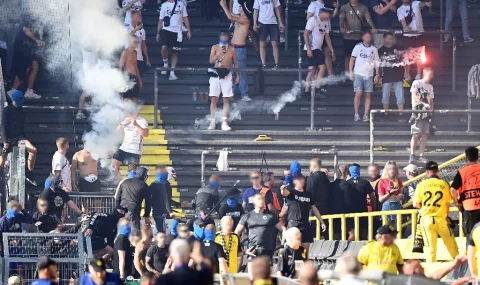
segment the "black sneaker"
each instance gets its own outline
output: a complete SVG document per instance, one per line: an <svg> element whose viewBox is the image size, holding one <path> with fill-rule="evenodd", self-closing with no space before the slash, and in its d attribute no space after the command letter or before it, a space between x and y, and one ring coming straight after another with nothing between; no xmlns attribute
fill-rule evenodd
<svg viewBox="0 0 480 285"><path fill-rule="evenodd" d="M264 64L262 64L262 69L266 69L268 67Z"/></svg>
<svg viewBox="0 0 480 285"><path fill-rule="evenodd" d="M409 157L409 164L413 164L415 161L415 155L413 154L412 153Z"/></svg>
<svg viewBox="0 0 480 285"><path fill-rule="evenodd" d="M38 186L37 181L36 183L35 177L32 171L27 171L26 175L25 176L25 180L34 186Z"/></svg>
<svg viewBox="0 0 480 285"><path fill-rule="evenodd" d="M419 162L423 163L427 163L428 161L422 154L418 159Z"/></svg>

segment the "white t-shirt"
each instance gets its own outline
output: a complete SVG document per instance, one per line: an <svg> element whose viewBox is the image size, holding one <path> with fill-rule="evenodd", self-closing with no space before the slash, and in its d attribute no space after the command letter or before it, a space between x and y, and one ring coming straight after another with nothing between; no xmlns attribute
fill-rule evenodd
<svg viewBox="0 0 480 285"><path fill-rule="evenodd" d="M142 1L138 1L133 4L132 7L125 12L125 24L127 24L131 23L131 15L132 11L141 11L143 8L143 3ZM122 3L122 8L126 7L126 6L134 0L123 0Z"/></svg>
<svg viewBox="0 0 480 285"><path fill-rule="evenodd" d="M367 47L362 43L358 43L354 48L351 56L355 58L354 73L355 75L359 75L367 77L372 77L374 74L374 70L376 65L379 61L379 57L377 48L372 44Z"/></svg>
<svg viewBox="0 0 480 285"><path fill-rule="evenodd" d="M416 80L412 83L411 90L410 88L411 93L415 92L417 96L421 101L428 102L432 99L434 98L434 92L433 87L431 84L427 83L422 80ZM412 108L414 108L418 105L416 101L412 99Z"/></svg>
<svg viewBox="0 0 480 285"><path fill-rule="evenodd" d="M321 3L317 1L314 1L310 3L307 10L307 13L312 13L315 18L320 14L320 10L325 7L324 3Z"/></svg>
<svg viewBox="0 0 480 285"><path fill-rule="evenodd" d="M323 21L321 20L317 17L311 17L307 22L305 29L311 31L310 38L311 49L314 50L318 50L316 49L322 50L325 34L330 32L331 28L331 25L330 20ZM304 48L306 51L306 46L305 44Z"/></svg>
<svg viewBox="0 0 480 285"><path fill-rule="evenodd" d="M56 151L52 159L52 174L55 174L55 171L61 171L60 175L62 179L62 183L70 190L72 190L71 171L70 167L70 163L66 157L66 156L61 153L57 151Z"/></svg>
<svg viewBox="0 0 480 285"><path fill-rule="evenodd" d="M137 54L137 60L139 61L143 61L142 46L142 42L146 40L146 36L145 31L143 28L135 32L135 35L139 42L135 50L136 50ZM130 24L126 25L126 29L130 34L134 29L134 27ZM128 42L125 46L125 50L126 49L129 47Z"/></svg>
<svg viewBox="0 0 480 285"><path fill-rule="evenodd" d="M415 31L424 32L423 21L420 5L422 3L419 1L413 1L412 4L412 20L410 24L408 25L411 30ZM404 4L397 9L397 16L399 21L400 21L408 16L410 12L410 5L405 6ZM404 36L418 36L418 34L404 34Z"/></svg>
<svg viewBox="0 0 480 285"><path fill-rule="evenodd" d="M141 154L142 152L143 141L143 137L136 129L132 122L124 127L124 137L122 145L121 144L120 149L126 152L134 154ZM148 128L148 124L147 120L140 116L136 120L137 124L142 128Z"/></svg>
<svg viewBox="0 0 480 285"><path fill-rule="evenodd" d="M279 0L255 0L253 8L258 10L258 22L262 24L278 24L275 14L275 10L274 8L278 7L282 4L280 4Z"/></svg>
<svg viewBox="0 0 480 285"><path fill-rule="evenodd" d="M182 30L183 18L188 16L188 13L186 7L182 1L178 1L175 10L174 14L171 16L170 21L170 25L167 27L163 26L162 30L163 29L173 32L177 33L181 31ZM168 2L163 3L161 8L160 15L159 19L163 21L163 20L167 15L169 18L172 13L173 7L175 6L175 2L171 2L167 1Z"/></svg>

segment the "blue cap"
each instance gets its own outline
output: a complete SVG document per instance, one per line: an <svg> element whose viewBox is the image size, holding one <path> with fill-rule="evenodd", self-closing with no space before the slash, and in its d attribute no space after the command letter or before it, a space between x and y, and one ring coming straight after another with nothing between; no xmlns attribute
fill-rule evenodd
<svg viewBox="0 0 480 285"><path fill-rule="evenodd" d="M19 108L23 106L24 97L22 92L20 90L16 90L11 94L11 98L12 100L15 104Z"/></svg>

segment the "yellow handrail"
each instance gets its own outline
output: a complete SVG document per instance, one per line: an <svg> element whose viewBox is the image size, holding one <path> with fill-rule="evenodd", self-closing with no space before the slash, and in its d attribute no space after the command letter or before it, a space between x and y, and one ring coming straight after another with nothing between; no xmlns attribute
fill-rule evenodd
<svg viewBox="0 0 480 285"><path fill-rule="evenodd" d="M396 215L396 227L398 231L397 237L402 239L402 232L403 228L402 221L402 216L409 215L412 226L412 233L416 232L418 209L407 209L405 210L382 211L347 214L337 214L321 216L328 223L328 240L334 240L334 220L340 219L341 223L341 240L347 240L347 219L353 219L355 237L355 241L360 241L360 218L367 218L368 222L368 240L374 240L374 224L373 226L374 217L381 217L383 225L388 223L387 215ZM317 217L310 217L310 221L316 221L316 239L321 239L321 229ZM458 212L458 208L454 207L450 207L450 212ZM459 236L464 237L462 227L460 227ZM459 215L459 224L462 225L462 215Z"/></svg>

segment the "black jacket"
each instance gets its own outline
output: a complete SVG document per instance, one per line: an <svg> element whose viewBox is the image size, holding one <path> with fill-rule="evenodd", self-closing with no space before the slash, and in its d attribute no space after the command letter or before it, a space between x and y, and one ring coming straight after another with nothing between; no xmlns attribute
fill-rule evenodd
<svg viewBox="0 0 480 285"><path fill-rule="evenodd" d="M329 205L330 214L342 214L347 213L346 208L344 197L344 192L346 187L348 188L352 186L348 184L346 180L341 179L337 179L331 183L329 199L330 201L330 207Z"/></svg>
<svg viewBox="0 0 480 285"><path fill-rule="evenodd" d="M137 178L130 178L122 181L119 185L115 194L116 206L120 206L121 205L127 208L129 212L134 213L140 213L143 201L145 200L145 216L148 217L150 213L151 209L151 203L149 195L149 186L144 182Z"/></svg>
<svg viewBox="0 0 480 285"><path fill-rule="evenodd" d="M361 178L357 179L351 178L347 181L352 191L345 192L344 196L348 213L357 213L368 212L367 195L374 193L374 190L369 181Z"/></svg>
<svg viewBox="0 0 480 285"><path fill-rule="evenodd" d="M219 202L219 196L218 189L216 189L212 186L209 184L206 185L198 190L195 197L194 204L196 208L200 208L204 206L206 206L212 210L213 206Z"/></svg>
<svg viewBox="0 0 480 285"><path fill-rule="evenodd" d="M1 134L3 143L9 142L8 143L25 138L24 128L25 116L22 108L17 108L12 105L3 108L1 127Z"/></svg>
<svg viewBox="0 0 480 285"><path fill-rule="evenodd" d="M202 264L202 268L200 271L190 268L185 264L174 271L160 276L157 281L156 285L191 285L209 285L213 284L213 274L211 270Z"/></svg>
<svg viewBox="0 0 480 285"><path fill-rule="evenodd" d="M97 236L105 238L114 238L117 232L117 223L121 216L116 214L117 210L114 211L116 212L112 214L98 213L94 213L91 217L89 222L86 228L93 230L93 236Z"/></svg>
<svg viewBox="0 0 480 285"><path fill-rule="evenodd" d="M38 211L37 211L32 216L34 223L41 222L41 224L37 226L38 232L43 233L48 233L58 227L58 225L62 224L61 220L55 215L51 213L43 214Z"/></svg>
<svg viewBox="0 0 480 285"><path fill-rule="evenodd" d="M157 181L155 181L150 184L149 189L151 200L151 205L153 213L153 216L157 216L165 214L172 212L171 203L170 204L172 192L168 193L166 185Z"/></svg>
<svg viewBox="0 0 480 285"><path fill-rule="evenodd" d="M330 213L329 204L329 196L331 191L330 188L330 182L327 176L322 171L318 171L311 174L307 180L306 187L306 191L311 193L313 200L315 205L322 215L328 214Z"/></svg>

